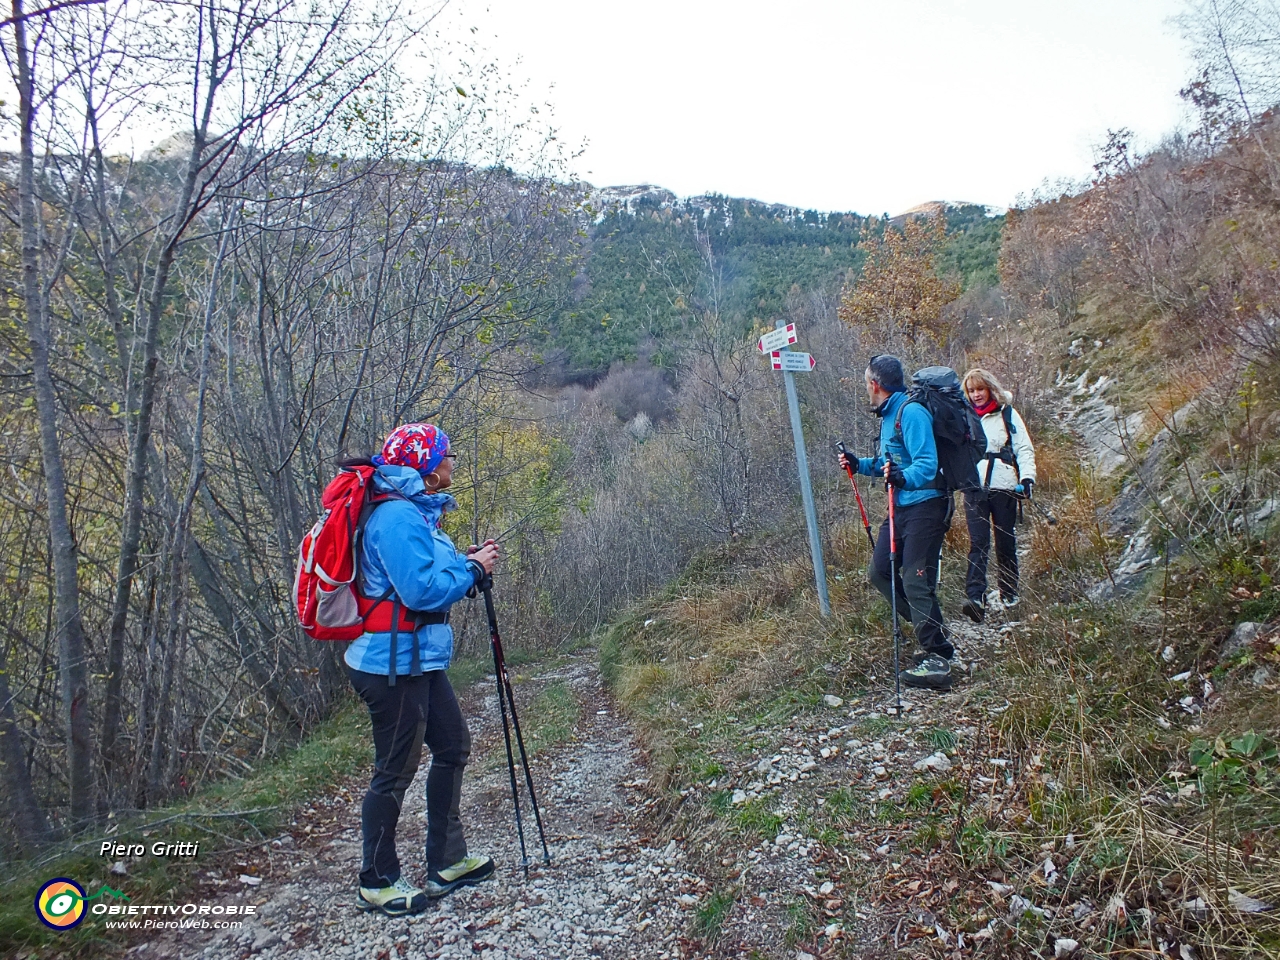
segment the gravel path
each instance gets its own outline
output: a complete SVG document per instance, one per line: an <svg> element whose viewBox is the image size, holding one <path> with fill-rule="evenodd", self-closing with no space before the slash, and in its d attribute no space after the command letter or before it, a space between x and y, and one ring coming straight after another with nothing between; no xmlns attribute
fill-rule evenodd
<svg viewBox="0 0 1280 960"><path fill-rule="evenodd" d="M901 876L929 877L941 866L909 852L909 827L872 818L853 829L851 857L825 846L806 825L834 791L845 789L862 803L901 806L912 783L960 775L994 803L1014 789L1005 758L982 756L981 713L1000 706L968 703L1018 624L998 621L982 626L950 622L971 676L946 695L904 690L905 717L892 719L886 681L851 703L833 697L774 729L754 733L751 749L723 754L725 774L682 791L680 803L701 804L718 790L734 812L753 802L779 820L777 831L711 831L695 826L692 837L658 842L651 833L661 827L632 730L602 686L591 650L516 685L523 720L539 690L558 683L571 691L581 710L571 739L536 755L532 767L554 862L543 866L532 816L526 816L526 839L532 859L528 881L522 873L492 677L462 697L476 745L464 790L464 817L472 850L495 856L499 869L494 879L436 901L420 916L395 920L354 907L360 852L359 812L366 781L353 778L299 812L290 833L206 872L203 901L258 904L258 914L234 930L167 930L128 951L137 958L324 958L619 958L666 960L708 955L708 946L690 938L695 911L712 909L718 891L731 890L734 898L719 920L714 955L799 957L877 954L904 929L934 929L938 899L953 889L916 884L897 894ZM422 880L425 764L408 796L399 834L402 861L410 880ZM945 750L929 740L932 728L951 730L955 742Z"/></svg>
<svg viewBox="0 0 1280 960"><path fill-rule="evenodd" d="M529 704L539 687L559 680L573 691L583 711L573 738L534 757L533 770L553 861L548 867L535 855L527 882L522 874L492 677L463 696L476 746L464 791L464 817L472 851L492 854L499 865L495 878L436 901L421 916L395 919L361 912L353 905L360 855L359 821L363 782L349 781L299 815L296 832L274 840L266 852L252 851L262 883L248 887L234 868L210 871L208 900L258 904L257 914L238 929L167 931L130 949L129 956L239 960L246 957L392 960L397 957L484 958L677 958L688 912L706 885L681 869L683 854L674 840L664 847L648 845L639 816L646 804L644 772L630 729L604 691L590 651L516 688L518 705ZM424 766L410 791L397 838L408 878L421 881L421 851L425 836ZM540 852L531 815L524 824L530 853Z"/></svg>

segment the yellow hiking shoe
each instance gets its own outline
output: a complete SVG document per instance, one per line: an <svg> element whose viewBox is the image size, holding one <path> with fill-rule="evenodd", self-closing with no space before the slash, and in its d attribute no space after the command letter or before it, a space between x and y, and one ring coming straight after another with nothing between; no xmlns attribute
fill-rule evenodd
<svg viewBox="0 0 1280 960"><path fill-rule="evenodd" d="M360 909L368 911L378 910L391 917L420 913L425 910L428 902L427 894L424 890L416 888L402 877L392 885L380 888L370 888L360 887L357 905Z"/></svg>
<svg viewBox="0 0 1280 960"><path fill-rule="evenodd" d="M488 857L470 856L446 868L435 872L428 878L426 885L426 896L432 899L443 896L460 887L477 884L491 876L495 869L493 860Z"/></svg>

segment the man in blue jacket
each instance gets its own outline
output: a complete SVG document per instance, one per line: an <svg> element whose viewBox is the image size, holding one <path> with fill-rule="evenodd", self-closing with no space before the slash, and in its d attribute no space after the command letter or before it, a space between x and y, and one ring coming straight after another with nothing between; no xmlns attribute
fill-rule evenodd
<svg viewBox="0 0 1280 960"><path fill-rule="evenodd" d="M916 665L899 673L902 683L912 687L945 690L952 684L951 661L954 652L936 594L940 550L949 524L948 497L937 485L938 461L932 416L923 404L908 401L902 364L895 356L879 355L872 358L864 375L869 400L881 423L878 455L849 463L842 453L840 463L854 466L861 475L884 476L891 488L895 509L898 610L915 627L916 639L923 652L915 657ZM892 602L890 571L889 526L887 517L881 528L868 572L870 581Z"/></svg>

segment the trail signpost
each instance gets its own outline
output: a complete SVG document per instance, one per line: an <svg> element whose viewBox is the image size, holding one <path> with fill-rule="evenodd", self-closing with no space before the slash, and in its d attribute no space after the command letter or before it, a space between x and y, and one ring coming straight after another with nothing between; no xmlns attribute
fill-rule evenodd
<svg viewBox="0 0 1280 960"><path fill-rule="evenodd" d="M773 369L782 371L788 404L809 541L821 614L825 617L830 615L830 605L823 557L796 390L793 372L811 372L816 363L811 354L791 351L789 345L798 341L798 335L794 323L785 325L778 321L777 328L759 339L757 349L769 355Z"/></svg>
<svg viewBox="0 0 1280 960"><path fill-rule="evenodd" d="M810 372L816 363L811 354L803 352L781 351L773 351L771 355L773 369L788 372Z"/></svg>
<svg viewBox="0 0 1280 960"><path fill-rule="evenodd" d="M788 347L791 344L797 342L798 337L795 324L793 323L778 328L760 337L757 343L757 348L762 354Z"/></svg>

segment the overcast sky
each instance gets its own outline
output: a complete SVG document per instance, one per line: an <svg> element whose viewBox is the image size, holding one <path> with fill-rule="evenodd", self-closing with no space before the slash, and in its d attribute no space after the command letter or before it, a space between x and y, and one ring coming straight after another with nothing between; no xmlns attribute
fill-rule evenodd
<svg viewBox="0 0 1280 960"><path fill-rule="evenodd" d="M1108 128L1128 127L1151 143L1186 121L1178 92L1192 72L1176 30L1167 20L1181 10L1180 0L793 0L789 3L716 0L456 0L445 16L451 30L466 24L514 80L528 80L530 92L555 106L555 123L569 143L587 144L575 172L596 185L655 183L684 196L711 191L820 209L895 213L928 199L1007 205L1047 180L1085 177Z"/></svg>

